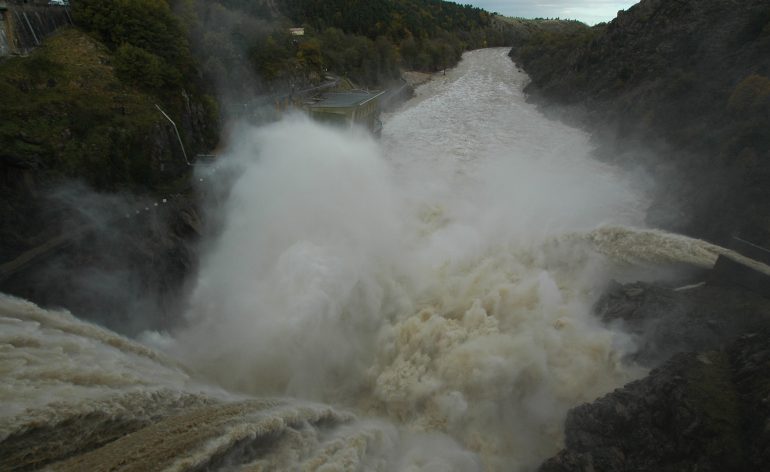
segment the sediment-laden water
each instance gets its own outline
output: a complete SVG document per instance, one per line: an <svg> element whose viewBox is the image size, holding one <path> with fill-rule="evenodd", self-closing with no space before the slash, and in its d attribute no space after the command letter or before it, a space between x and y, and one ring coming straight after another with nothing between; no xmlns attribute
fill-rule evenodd
<svg viewBox="0 0 770 472"><path fill-rule="evenodd" d="M386 117L382 140L376 141L362 132L325 128L297 116L260 129L242 128L222 164L229 169L205 180L210 186L229 186L221 231L206 247L183 323L172 333L145 333L139 343L83 322L68 313L43 310L25 301L0 297L0 470L29 469L48 465L57 470L361 470L406 471L531 470L560 447L566 410L643 375L643 370L622 361L634 348L633 339L599 324L590 309L612 278L658 276L672 266L708 267L723 249L699 241L641 228L648 200L642 178L591 160L587 135L543 116L523 99L524 74L517 71L502 48L469 52L458 67L422 86L404 109Z"/></svg>

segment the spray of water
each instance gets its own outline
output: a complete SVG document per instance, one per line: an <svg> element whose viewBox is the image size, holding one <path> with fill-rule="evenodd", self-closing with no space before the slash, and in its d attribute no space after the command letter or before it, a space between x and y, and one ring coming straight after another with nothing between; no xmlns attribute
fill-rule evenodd
<svg viewBox="0 0 770 472"><path fill-rule="evenodd" d="M244 129L227 160L238 174L225 207L225 228L204 263L188 316L189 327L176 335L172 352L203 376L234 391L257 395L287 395L346 406L362 416L384 418L401 432L397 450L409 449L432 434L436 444L458 444L489 471L528 468L560 446L562 421L567 410L641 374L619 361L632 346L624 335L602 328L590 315L590 307L612 274L606 260L585 240L558 237L605 223L632 224L642 221L644 197L618 173L587 158L591 148L584 134L547 120L523 102L512 65L503 58L504 51L494 50L477 54L404 111L388 118L382 144L361 133L329 129L296 117L258 130ZM431 451L449 469L466 470L446 455L451 448ZM511 85L500 81L507 74L515 77Z"/></svg>
<svg viewBox="0 0 770 472"><path fill-rule="evenodd" d="M590 307L609 277L604 259L582 241L546 245L543 237L598 224L604 217L624 221L610 210L635 201L624 186L591 168L554 174L555 162L536 162L529 167L519 155L476 168L451 199L444 190L430 193L443 183L425 179L426 186L414 187L414 180L401 180L375 142L365 135L325 128L298 118L257 130L246 130L230 158L241 168L225 208L227 223L212 252L206 257L188 316L189 327L176 335L172 353L205 377L232 390L255 395L287 395L342 405L364 416L386 418L405 431L433 435L437 442L458 443L491 471L530 466L559 446L561 423L568 408L630 380L641 373L619 362L631 344L622 334L607 331L590 317Z"/></svg>
<svg viewBox="0 0 770 472"><path fill-rule="evenodd" d="M705 264L714 255L703 242L621 226L640 224L647 203L643 193L623 175L590 159L586 135L544 118L524 102L519 89L526 77L516 73L502 49L473 52L458 68L428 85L407 109L388 118L381 143L358 131L327 128L297 117L260 129L242 128L223 162L229 169L206 178L215 195L228 195L220 211L223 226L204 257L183 328L167 337L145 337L185 365L182 369L158 354L66 315L48 313L13 300L0 300L12 340L3 343L26 348L2 351L4 370L14 373L2 394L6 436L17 437L30 428L21 411L44 411L50 403L41 392L52 391L89 412L103 399L119 406L141 394L170 400L144 399L138 405L160 405L146 416L157 420L134 425L135 433L59 465L68 470L92 469L128 457L146 469L175 470L244 466L252 470L529 470L561 446L562 424L567 410L643 374L620 360L634 348L628 336L601 326L591 315L591 307L610 279L622 274L624 263L672 261ZM66 365L50 388L42 365ZM110 378L80 380L83 364ZM13 391L30 381L30 402ZM224 386L229 394L200 385ZM18 353L40 359L19 361Z"/></svg>

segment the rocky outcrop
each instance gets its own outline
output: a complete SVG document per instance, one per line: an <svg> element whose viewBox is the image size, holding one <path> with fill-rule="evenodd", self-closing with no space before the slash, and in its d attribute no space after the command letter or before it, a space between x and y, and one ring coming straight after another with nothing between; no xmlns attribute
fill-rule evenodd
<svg viewBox="0 0 770 472"><path fill-rule="evenodd" d="M655 472L718 472L763 470L770 461L770 382L770 333L745 335L724 350L682 354L677 355L644 379L630 384L592 403L575 408L569 413L566 423L566 448L542 465L539 472L618 472L622 471Z"/></svg>
<svg viewBox="0 0 770 472"><path fill-rule="evenodd" d="M622 165L644 168L660 184L647 217L650 224L727 243L736 232L753 244L766 246L770 217L770 5L764 0L643 0L609 23L562 34L539 32L512 49L511 55L533 78L526 91L548 112L585 126L594 134L598 157ZM595 309L604 322L631 333L638 349L627 361L655 368L649 376L572 410L567 417L565 449L542 465L541 472L590 472L745 471L766 470L770 455L770 299L761 297L763 290L750 291L713 276L705 283L677 289L641 283L612 287Z"/></svg>
<svg viewBox="0 0 770 472"><path fill-rule="evenodd" d="M631 333L637 344L637 351L628 361L655 368L646 378L629 384L591 403L574 408L567 416L565 449L541 465L540 472L713 472L764 470L770 456L770 300L738 287L725 287L702 284L676 289L641 283L614 286L597 304L596 311L604 322Z"/></svg>
<svg viewBox="0 0 770 472"><path fill-rule="evenodd" d="M65 238L63 242L30 264L24 265L7 277L0 279L0 291L33 300L43 306L68 308L82 318L99 323L121 333L133 335L148 329L157 330L168 329L178 320L179 304L185 293L185 282L197 267L197 243L202 231L202 221L193 198L179 195L172 199L121 198L113 196L94 194L79 188L79 194L59 195L59 201L51 201L60 213L55 221L58 231L55 238ZM44 246L50 240L43 240L39 243Z"/></svg>
<svg viewBox="0 0 770 472"><path fill-rule="evenodd" d="M575 408L568 414L566 426L566 449L540 466L540 472L636 471L663 472L718 472L764 470L770 460L770 429L768 425L770 410L770 335L765 333L744 336L725 350L677 355L644 379L630 384L592 403Z"/></svg>
<svg viewBox="0 0 770 472"><path fill-rule="evenodd" d="M625 285L616 285L597 303L596 310L603 322L630 333L635 337L637 348L631 360L649 367L656 366L678 353L724 349L742 335L770 328L770 299L738 286L718 286L703 284L677 289L644 283L634 283Z"/></svg>
<svg viewBox="0 0 770 472"><path fill-rule="evenodd" d="M568 35L540 34L511 51L512 56L533 78L527 92L542 103L557 103L562 107L561 114L579 120L595 133L601 158L649 170L661 184L648 219L654 225L722 241L747 223L766 228L770 227L770 41L770 5L764 0L643 0L608 23Z"/></svg>

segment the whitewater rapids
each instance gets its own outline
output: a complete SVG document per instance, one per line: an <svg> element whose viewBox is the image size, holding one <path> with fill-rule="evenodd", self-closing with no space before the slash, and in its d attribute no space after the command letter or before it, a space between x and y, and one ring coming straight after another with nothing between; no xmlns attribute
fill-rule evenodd
<svg viewBox="0 0 770 472"><path fill-rule="evenodd" d="M15 298L0 296L0 469L110 470L529 471L562 446L562 424L568 409L640 377L645 371L622 360L635 349L631 338L598 323L590 310L610 280L658 275L673 265L711 266L722 249L700 241L641 228L648 201L642 179L592 160L586 134L544 117L523 99L522 89L527 79L509 60L503 48L468 52L459 66L418 89L417 97L386 119L381 143L360 132L325 128L297 116L260 129L243 128L222 164L227 168L204 179L228 199L214 210L224 216L222 227L207 247L183 323L173 333L145 333L139 343L60 312L44 310Z"/></svg>

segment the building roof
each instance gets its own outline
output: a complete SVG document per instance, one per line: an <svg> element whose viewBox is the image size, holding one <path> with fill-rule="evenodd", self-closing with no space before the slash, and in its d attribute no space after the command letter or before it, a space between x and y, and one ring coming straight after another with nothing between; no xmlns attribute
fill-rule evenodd
<svg viewBox="0 0 770 472"><path fill-rule="evenodd" d="M353 92L325 93L322 99L309 106L312 108L345 108L363 105L370 100L382 95L383 92L376 92L357 91Z"/></svg>

